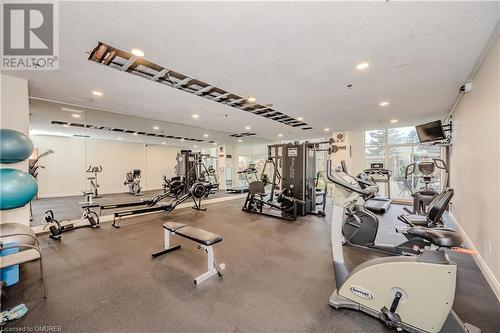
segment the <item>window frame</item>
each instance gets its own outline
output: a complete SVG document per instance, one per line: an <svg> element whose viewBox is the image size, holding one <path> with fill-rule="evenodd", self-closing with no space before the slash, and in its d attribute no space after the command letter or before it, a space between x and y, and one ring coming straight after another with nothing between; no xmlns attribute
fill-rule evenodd
<svg viewBox="0 0 500 333"><path fill-rule="evenodd" d="M384 166L389 166L389 158L390 148L402 148L407 147L412 148L412 161L414 161L414 157L415 155L414 151L416 147L432 146L429 144L423 144L418 142L410 143L405 143L397 144L389 143L388 137L390 129L401 128L399 127L386 127L382 128L377 128L364 130L363 135L363 168L367 168L366 148L374 147L383 147L383 160ZM380 145L369 144L368 146L366 142L367 132L371 131L384 131L384 143ZM410 204L413 200L412 198L396 197L390 197L396 202L406 204ZM445 160L445 155L443 150L440 146L440 151L439 158ZM443 182L445 177L445 173L441 173L441 184L445 184ZM403 126L406 127L412 127L410 126Z"/></svg>

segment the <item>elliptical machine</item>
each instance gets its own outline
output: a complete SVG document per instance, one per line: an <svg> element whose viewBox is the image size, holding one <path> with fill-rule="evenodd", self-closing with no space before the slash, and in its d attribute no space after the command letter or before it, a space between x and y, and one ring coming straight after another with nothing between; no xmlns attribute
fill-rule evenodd
<svg viewBox="0 0 500 333"><path fill-rule="evenodd" d="M366 178L360 178L351 176L346 172L344 160L342 164L341 172L357 183L357 186L364 191L358 195L358 200L353 201L346 205L344 210L342 232L344 239L343 243L349 245L363 247L388 253L394 255L400 255L415 256L420 254L425 246L430 245L427 241L414 235L401 231L400 233L406 237L406 241L396 245L375 244L379 226L379 221L377 216L365 207L365 203L379 192L378 184L370 177Z"/></svg>
<svg viewBox="0 0 500 333"><path fill-rule="evenodd" d="M413 214L426 214L428 205L437 197L440 191L431 186L435 179L434 174L435 170L444 170L447 175L448 173L448 168L445 161L441 159L434 158L431 160L415 162L408 165L405 170L405 174L404 183L414 199L413 208ZM415 174L418 170L424 183L424 187L417 188L411 176ZM447 188L447 180L443 187L443 188Z"/></svg>
<svg viewBox="0 0 500 333"><path fill-rule="evenodd" d="M140 183L141 177L141 170L139 169L133 169L133 170L127 173L126 174L126 179L124 183L124 185L128 185L129 187L129 193L135 195L135 196L139 196L143 195L142 190Z"/></svg>
<svg viewBox="0 0 500 333"><path fill-rule="evenodd" d="M409 234L422 238L430 243L418 257L388 257L373 259L361 264L349 271L344 262L342 242L343 211L361 197L372 196L373 188L362 189L356 179L340 170L331 171L331 161L328 161L327 178L336 185L333 195L334 203L331 228L332 249L336 283L336 288L329 300L329 304L337 309L346 308L358 310L378 318L390 328L415 333L481 333L479 328L463 322L452 309L455 293L457 265L449 260L443 249L462 246L462 239L458 233L450 230L441 230L418 227L407 229Z"/></svg>
<svg viewBox="0 0 500 333"><path fill-rule="evenodd" d="M95 175L91 176L87 176L87 180L89 183L89 189L92 193L92 197L95 198L99 198L101 197L98 192L98 188L100 187L97 180L97 174L101 172L102 172L102 166L95 166L89 165L88 169L85 171L88 173L92 173Z"/></svg>

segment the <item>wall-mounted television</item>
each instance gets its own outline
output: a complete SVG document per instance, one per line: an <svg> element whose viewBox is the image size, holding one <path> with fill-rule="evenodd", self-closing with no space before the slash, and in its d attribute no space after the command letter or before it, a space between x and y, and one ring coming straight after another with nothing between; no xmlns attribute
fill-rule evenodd
<svg viewBox="0 0 500 333"><path fill-rule="evenodd" d="M446 140L446 135L445 135L442 123L440 120L439 120L416 126L417 135L418 135L420 143L424 143L442 140Z"/></svg>

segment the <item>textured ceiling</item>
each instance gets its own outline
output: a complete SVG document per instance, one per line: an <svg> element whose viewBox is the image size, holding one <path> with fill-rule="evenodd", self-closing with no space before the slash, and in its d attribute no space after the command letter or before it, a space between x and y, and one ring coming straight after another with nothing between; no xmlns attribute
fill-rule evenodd
<svg viewBox="0 0 500 333"><path fill-rule="evenodd" d="M251 126L260 138L275 140L280 133L286 139L322 136L324 127L332 129L355 129L382 126L395 119L404 124L442 117L452 105L458 90L469 74L500 16L500 3L496 2L287 2L182 2L61 2L59 6L60 48L60 69L56 71L16 71L8 74L29 79L31 96L63 101L146 118L185 124L231 133L245 131L244 126ZM301 116L315 129L308 131L294 130L285 125L105 67L87 60L88 53L100 40L122 49L141 48L146 54L146 58L161 65L243 96L255 95L259 103L273 104L275 109L295 117ZM371 65L364 71L356 71L356 64L368 61ZM91 90L103 91L103 97L92 96ZM384 100L391 102L386 108L377 105ZM192 119L191 114L200 114L199 120ZM352 83L352 89L345 88Z"/></svg>

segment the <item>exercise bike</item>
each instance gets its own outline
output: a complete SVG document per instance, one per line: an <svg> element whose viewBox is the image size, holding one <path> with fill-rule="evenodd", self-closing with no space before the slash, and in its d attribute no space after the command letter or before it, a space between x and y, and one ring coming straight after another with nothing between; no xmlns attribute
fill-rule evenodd
<svg viewBox="0 0 500 333"><path fill-rule="evenodd" d="M100 187L97 180L97 174L101 172L102 172L102 166L92 166L90 165L86 171L88 173L92 173L95 175L93 176L88 176L87 179L89 182L89 189L91 190L93 199L94 198L99 198L101 197L98 192L98 188Z"/></svg>
<svg viewBox="0 0 500 333"><path fill-rule="evenodd" d="M128 185L129 187L129 193L135 195L135 196L139 196L143 195L142 190L140 183L141 175L141 170L139 169L135 169L125 174L126 175L126 179L124 183L124 185Z"/></svg>
<svg viewBox="0 0 500 333"><path fill-rule="evenodd" d="M344 209L351 205L361 197L366 197L372 195L372 188L362 189L356 179L340 170L331 171L331 162L329 160L327 178L336 185L333 196L334 202L331 229L333 260L335 273L336 289L329 299L329 304L337 309L346 308L361 311L378 318L390 328L399 331L404 330L408 332L421 333L437 332L446 333L481 333L479 328L462 322L452 309L455 294L457 265L450 260L443 250L461 246L463 240L458 233L450 230L441 230L418 227L408 229L407 233L424 239L430 243L418 257L386 257L369 260L349 271L344 262L342 242L342 230Z"/></svg>
<svg viewBox="0 0 500 333"><path fill-rule="evenodd" d="M46 211L44 215L44 222L45 226L44 229L48 228L50 233L49 238L56 240L60 240L63 232L65 232L85 227L98 228L100 227L99 222L99 217L97 213L91 210L94 208L99 207L99 205L92 202L93 192L83 192L87 199L87 200L82 206L83 212L79 222L75 223L71 223L69 220L61 221L55 219L53 211L51 210Z"/></svg>

